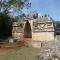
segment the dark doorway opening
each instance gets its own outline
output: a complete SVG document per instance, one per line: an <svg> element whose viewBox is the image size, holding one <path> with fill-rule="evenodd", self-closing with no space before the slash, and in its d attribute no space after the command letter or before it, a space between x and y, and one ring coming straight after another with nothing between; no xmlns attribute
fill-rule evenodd
<svg viewBox="0 0 60 60"><path fill-rule="evenodd" d="M32 38L32 33L31 26L28 20L27 21L25 24L24 33L24 38Z"/></svg>

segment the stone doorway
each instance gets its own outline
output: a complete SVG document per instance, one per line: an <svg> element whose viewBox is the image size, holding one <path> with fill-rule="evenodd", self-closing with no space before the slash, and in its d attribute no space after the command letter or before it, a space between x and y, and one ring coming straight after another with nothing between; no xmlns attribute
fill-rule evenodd
<svg viewBox="0 0 60 60"><path fill-rule="evenodd" d="M24 38L32 38L32 33L31 26L28 20L27 20L25 24L24 31Z"/></svg>

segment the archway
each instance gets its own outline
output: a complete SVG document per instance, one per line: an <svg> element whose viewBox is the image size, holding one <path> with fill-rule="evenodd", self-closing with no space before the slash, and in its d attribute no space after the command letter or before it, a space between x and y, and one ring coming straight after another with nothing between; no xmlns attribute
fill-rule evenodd
<svg viewBox="0 0 60 60"><path fill-rule="evenodd" d="M31 26L28 20L27 21L25 24L24 31L24 38L32 38L32 33Z"/></svg>

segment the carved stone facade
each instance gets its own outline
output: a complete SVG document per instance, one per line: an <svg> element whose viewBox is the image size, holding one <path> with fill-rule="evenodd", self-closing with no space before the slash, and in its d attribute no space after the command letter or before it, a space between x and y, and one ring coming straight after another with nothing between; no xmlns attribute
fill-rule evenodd
<svg viewBox="0 0 60 60"><path fill-rule="evenodd" d="M41 42L46 41L50 41L54 40L54 33L55 31L54 26L54 22L52 18L46 15L40 16L36 13L27 15L26 16L22 18L22 21L14 22L13 25L12 35L14 39L21 40L22 40L22 39L27 41L28 40L30 41L28 42L30 46L35 47L41 47Z"/></svg>

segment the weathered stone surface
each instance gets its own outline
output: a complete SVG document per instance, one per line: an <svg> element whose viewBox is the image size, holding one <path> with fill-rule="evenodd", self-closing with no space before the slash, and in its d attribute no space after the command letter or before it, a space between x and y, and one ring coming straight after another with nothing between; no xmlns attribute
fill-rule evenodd
<svg viewBox="0 0 60 60"><path fill-rule="evenodd" d="M9 41L9 43L14 43L14 39L10 38Z"/></svg>

